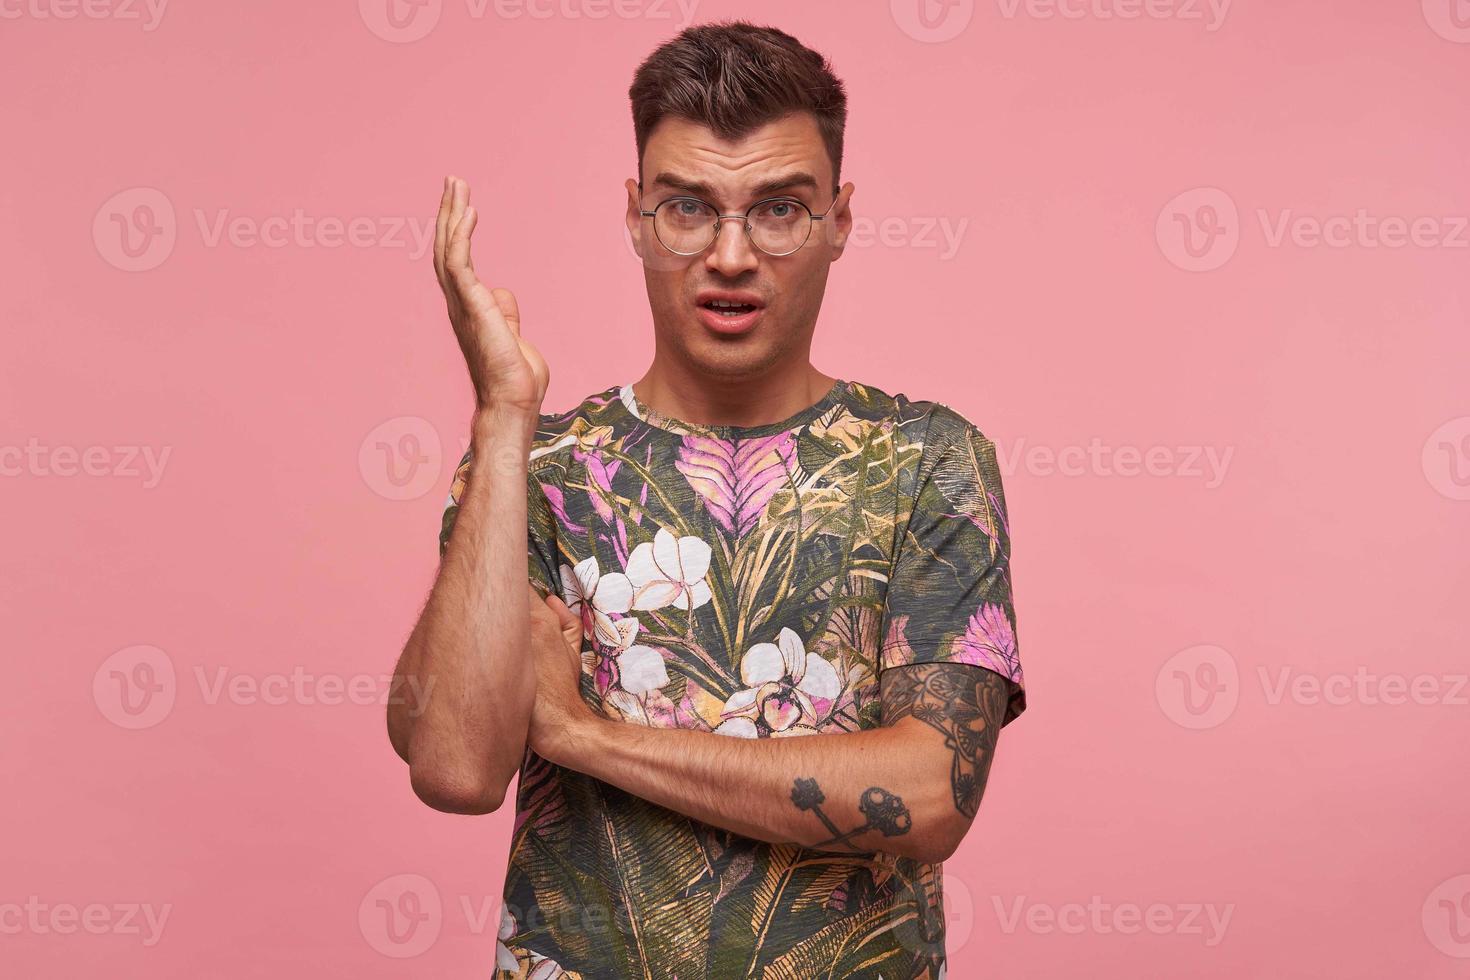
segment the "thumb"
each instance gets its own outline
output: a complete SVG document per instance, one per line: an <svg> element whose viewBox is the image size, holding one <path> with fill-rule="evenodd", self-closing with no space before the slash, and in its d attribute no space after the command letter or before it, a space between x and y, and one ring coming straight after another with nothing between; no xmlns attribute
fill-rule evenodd
<svg viewBox="0 0 1470 980"><path fill-rule="evenodd" d="M511 291L503 287L496 287L490 291L502 317L515 335L520 337L520 316L516 299Z"/></svg>
<svg viewBox="0 0 1470 980"><path fill-rule="evenodd" d="M579 647L583 630L581 619L555 594L548 594L545 599L545 603L557 616L562 633L573 646Z"/></svg>

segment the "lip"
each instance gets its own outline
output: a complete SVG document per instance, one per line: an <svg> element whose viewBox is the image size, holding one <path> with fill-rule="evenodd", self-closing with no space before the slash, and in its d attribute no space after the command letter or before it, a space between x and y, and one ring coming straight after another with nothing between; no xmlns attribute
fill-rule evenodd
<svg viewBox="0 0 1470 980"><path fill-rule="evenodd" d="M700 321L713 332L726 335L736 335L746 333L756 326L764 314L765 304L758 294L746 291L726 290L703 290L696 296L696 308ZM729 316L716 312L705 305L716 300L749 305L754 308L748 313L738 316Z"/></svg>

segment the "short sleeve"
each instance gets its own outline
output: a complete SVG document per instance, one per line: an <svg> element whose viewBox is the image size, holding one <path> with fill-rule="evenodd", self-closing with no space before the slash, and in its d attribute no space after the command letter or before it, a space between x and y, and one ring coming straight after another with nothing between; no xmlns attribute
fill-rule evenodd
<svg viewBox="0 0 1470 980"><path fill-rule="evenodd" d="M533 474L528 473L527 490L528 573L530 582L541 594L556 593L559 580L555 539L555 523L549 500ZM442 517L439 539L439 553L441 562L446 551L472 463L472 452L467 450L456 470Z"/></svg>
<svg viewBox="0 0 1470 980"><path fill-rule="evenodd" d="M910 513L901 530L885 603L881 669L931 662L965 663L994 671L1012 682L1003 725L1026 709L1024 683L1018 651L1010 569L1009 528L994 444L966 419L941 405L932 414L917 468Z"/></svg>

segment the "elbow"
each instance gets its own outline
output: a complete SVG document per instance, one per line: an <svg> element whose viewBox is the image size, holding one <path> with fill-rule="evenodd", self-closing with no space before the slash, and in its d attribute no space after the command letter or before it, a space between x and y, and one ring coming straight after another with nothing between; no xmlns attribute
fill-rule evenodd
<svg viewBox="0 0 1470 980"><path fill-rule="evenodd" d="M936 832L919 839L910 839L901 850L902 855L924 864L939 864L949 859L957 850L963 835Z"/></svg>
<svg viewBox="0 0 1470 980"><path fill-rule="evenodd" d="M410 778L413 792L427 806L441 812L466 815L482 815L496 812L503 804L507 789L506 785L493 783L482 774L459 770L429 769L410 765Z"/></svg>
<svg viewBox="0 0 1470 980"><path fill-rule="evenodd" d="M405 723L397 716L394 707L390 706L387 713L387 732L390 743L395 753L406 763L411 763L410 752L410 733Z"/></svg>
<svg viewBox="0 0 1470 980"><path fill-rule="evenodd" d="M937 836L935 840L929 842L924 849L925 853L919 858L922 862L936 864L946 862L957 850L963 837L949 836Z"/></svg>
<svg viewBox="0 0 1470 980"><path fill-rule="evenodd" d="M911 840L909 856L923 863L939 864L949 859L958 849L973 822L951 806L939 811L935 818L927 822L928 832Z"/></svg>

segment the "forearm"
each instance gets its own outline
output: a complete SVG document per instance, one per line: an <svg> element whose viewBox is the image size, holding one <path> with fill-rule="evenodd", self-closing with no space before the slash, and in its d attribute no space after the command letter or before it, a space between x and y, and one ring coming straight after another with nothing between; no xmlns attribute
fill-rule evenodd
<svg viewBox="0 0 1470 980"><path fill-rule="evenodd" d="M778 738L746 739L689 730L651 728L594 717L578 728L584 734L559 762L640 797L703 822L756 839L836 852L884 851L929 861L944 860L960 841L970 821L956 810L950 785L950 755L939 732L911 718L890 727L850 733Z"/></svg>
<svg viewBox="0 0 1470 980"><path fill-rule="evenodd" d="M486 812L497 807L521 762L535 689L535 673L526 669L529 655L529 614L527 605L526 464L535 418L511 413L478 414L472 430L472 463L438 575L426 606L400 660L394 702L390 707L390 736L410 765L415 791L435 808L464 812Z"/></svg>

